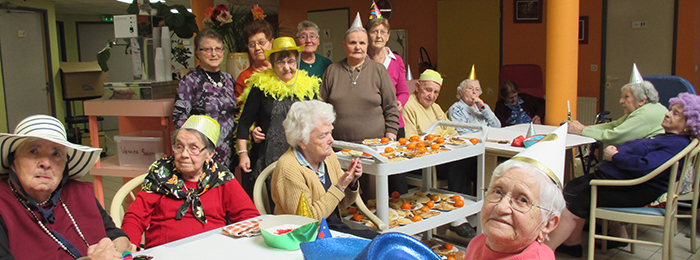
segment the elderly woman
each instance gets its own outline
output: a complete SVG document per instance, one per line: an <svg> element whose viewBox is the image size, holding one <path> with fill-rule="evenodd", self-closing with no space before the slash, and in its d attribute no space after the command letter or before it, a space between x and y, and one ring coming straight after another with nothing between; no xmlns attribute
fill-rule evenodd
<svg viewBox="0 0 700 260"><path fill-rule="evenodd" d="M404 124L401 112L409 97L406 80L406 70L404 62L400 56L392 52L386 45L390 37L390 25L388 20L381 17L370 20L366 26L369 39L369 44L367 53L372 60L382 64L387 68L390 77L393 83L397 100L397 106L399 113L399 124L398 137L405 137Z"/></svg>
<svg viewBox="0 0 700 260"><path fill-rule="evenodd" d="M545 113L545 103L544 99L530 95L526 93L520 93L517 84L512 81L507 81L498 89L502 99L498 100L495 107L495 113L503 127L512 125L532 122L536 124L542 124Z"/></svg>
<svg viewBox="0 0 700 260"><path fill-rule="evenodd" d="M315 53L320 42L319 31L319 27L313 22L307 20L299 23L295 37L298 46L304 46L301 55L301 60L299 69L304 70L311 76L322 78L327 67L333 63L330 59L316 53Z"/></svg>
<svg viewBox="0 0 700 260"><path fill-rule="evenodd" d="M623 108L625 115L615 121L591 126L585 126L576 120L569 123L569 133L582 135L593 138L606 144L618 146L630 140L646 138L665 132L661 125L664 118L664 114L669 111L663 105L659 103L658 93L651 82L645 81L638 83L631 83L624 85L621 89L622 94L619 101Z"/></svg>
<svg viewBox="0 0 700 260"><path fill-rule="evenodd" d="M199 32L195 38L195 55L200 60L200 64L196 69L189 73L180 81L174 106L173 113L174 127L179 128L192 115L206 115L216 120L223 127L216 149L214 160L220 164L227 167L231 165L231 155L233 148L233 134L235 114L237 109L234 91L234 82L232 76L224 71L220 71L219 66L224 59L223 52L224 48L222 35L211 29L204 29Z"/></svg>
<svg viewBox="0 0 700 260"><path fill-rule="evenodd" d="M566 129L561 127L541 141L495 168L489 187L485 192L480 221L484 232L471 241L466 251L465 259L555 259L553 251L543 243L549 233L556 228L565 205L561 190L561 183L564 167L564 145L566 137Z"/></svg>
<svg viewBox="0 0 700 260"><path fill-rule="evenodd" d="M457 98L460 99L450 107L447 114L450 120L454 122L460 122L484 125L491 127L500 128L502 124L491 110L489 106L478 97L482 94L482 90L479 81L475 79L466 79L460 83L457 89ZM466 134L478 131L477 129L461 128L456 128L460 135Z"/></svg>
<svg viewBox="0 0 700 260"><path fill-rule="evenodd" d="M564 190L564 194L567 204L567 209L562 215L562 220L559 227L552 235L551 247L574 256L582 256L581 238L582 230L585 220L589 217L590 199L590 180L595 179L603 179L622 180L633 179L646 175L667 161L687 146L692 138L698 138L700 131L700 97L689 93L682 93L677 97L670 99L671 110L664 115L661 125L665 133L648 138L629 141L619 146L608 146L604 151L604 160L598 170L591 174L585 175L568 182ZM670 168L647 182L634 186L624 187L598 186L598 200L597 205L601 207L640 207L648 204L667 191ZM626 231L623 227L619 227L610 234L626 238Z"/></svg>
<svg viewBox="0 0 700 260"><path fill-rule="evenodd" d="M142 186L142 191L138 193L136 198L125 215L122 227L133 243L139 244L145 231L145 247L149 248L180 239L260 215L249 198L231 172L225 167L212 160L215 153L216 144L219 139L220 127L216 121L207 116L193 115L175 133L172 147L174 155L162 158L152 164Z"/></svg>
<svg viewBox="0 0 700 260"><path fill-rule="evenodd" d="M320 93L321 99L333 105L337 113L337 119L333 138L344 141L359 142L365 139L386 137L391 138L396 138L399 126L398 120L399 116L396 96L393 83L385 67L369 58L367 54L368 38L366 30L362 26L358 15L352 26L346 31L343 46L347 58L329 66L324 75Z"/></svg>
<svg viewBox="0 0 700 260"><path fill-rule="evenodd" d="M320 79L312 76L308 76L307 71L297 70L299 59L299 53L305 46L297 46L291 37L278 37L273 43L272 50L266 51L265 54L273 65L273 69L252 75L247 82L249 87L238 100L245 101L239 121L237 139L239 150L239 165L244 172L251 173L253 182L264 168L276 161L288 148L282 124L289 109L294 102L318 98ZM249 152L246 150L250 127L254 122L259 128L263 136L262 141Z"/></svg>
<svg viewBox="0 0 700 260"><path fill-rule="evenodd" d="M101 149L83 146L68 142L63 124L54 117L43 115L36 115L25 118L17 126L13 134L0 134L0 156L2 160L0 190L0 259L121 259L121 252L135 249L124 232L116 227L109 216L95 198L92 184L76 181L90 170L99 158Z"/></svg>
<svg viewBox="0 0 700 260"><path fill-rule="evenodd" d="M265 51L271 49L273 39L273 28L266 20L256 20L245 25L243 29L244 36L247 41L248 53L251 64L248 68L240 73L236 79L235 94L236 98L239 98L243 93L247 86L246 80L249 79L252 74L265 71L273 67L266 57ZM243 104L239 101L239 105Z"/></svg>
<svg viewBox="0 0 700 260"><path fill-rule="evenodd" d="M372 239L377 233L366 230L353 230L341 221L338 208L345 208L353 203L358 195L358 180L362 173L362 165L358 157L351 161L347 171L343 171L331 146L334 141L332 134L335 115L332 105L316 100L294 103L283 123L287 141L291 147L280 157L272 176L271 196L276 205L274 214L295 214L302 194L305 198L313 215L316 219L327 218L328 228Z"/></svg>

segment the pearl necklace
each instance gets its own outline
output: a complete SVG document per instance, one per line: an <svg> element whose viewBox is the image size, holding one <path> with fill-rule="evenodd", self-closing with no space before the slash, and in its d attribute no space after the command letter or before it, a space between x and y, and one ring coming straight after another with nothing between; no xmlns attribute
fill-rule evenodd
<svg viewBox="0 0 700 260"><path fill-rule="evenodd" d="M209 80L214 86L219 88L223 87L223 82L215 82L209 75L205 70L205 74Z"/></svg>
<svg viewBox="0 0 700 260"><path fill-rule="evenodd" d="M25 200L20 197L18 193L14 188L8 177L8 183L13 193L17 200L21 202L24 207L28 210L46 234L48 235L56 242L69 254L75 259L79 258L73 254L63 243L54 236L43 223L35 214L31 209L26 203ZM89 245L71 213L61 198L58 199L71 220L78 233L87 247L91 246ZM44 204L48 202L47 200Z"/></svg>

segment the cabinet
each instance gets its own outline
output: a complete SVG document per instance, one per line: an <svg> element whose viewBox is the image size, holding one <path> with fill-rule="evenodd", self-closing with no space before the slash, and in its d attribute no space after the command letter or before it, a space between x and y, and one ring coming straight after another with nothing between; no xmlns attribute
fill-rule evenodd
<svg viewBox="0 0 700 260"><path fill-rule="evenodd" d="M427 193L436 192L447 194L458 194L464 198L465 205L458 209L443 213L437 216L407 225L379 231L380 232L399 232L409 234L414 234L430 230L434 228L451 222L460 218L476 214L480 212L483 200L485 144L488 131L486 126L454 122L438 121L425 131L432 134L434 128L439 125L470 128L482 130L478 136L479 143L465 147L453 149L449 151L427 156L396 162L390 162L369 146L339 141L334 142L333 147L361 151L372 155L372 159L362 158L363 170L364 174L374 175L376 179L376 191L377 217L384 223L389 224L389 209L388 176L411 171L418 169L423 169L422 177L423 181L421 190ZM477 175L477 197L454 192L430 188L432 180L431 168L434 166L475 156L478 158ZM352 158L342 154L337 154L342 167L346 168Z"/></svg>
<svg viewBox="0 0 700 260"><path fill-rule="evenodd" d="M159 118L160 124L160 129L163 133L163 139L164 151L166 155L172 154L170 146L171 142L171 130L173 130L172 115L174 99L144 100L105 100L100 98L86 101L83 102L84 110L84 114L89 117L89 130L92 133L98 133L97 120L97 116L119 116L120 134L131 132L137 130L141 130L145 127L144 118ZM145 173L148 171L148 167L129 167L119 166L117 155L99 161L89 173L94 176L94 181L95 195L99 202L104 206L104 194L103 189L102 176L114 176L128 178L132 178ZM95 147L99 147L98 135L91 134L91 146Z"/></svg>

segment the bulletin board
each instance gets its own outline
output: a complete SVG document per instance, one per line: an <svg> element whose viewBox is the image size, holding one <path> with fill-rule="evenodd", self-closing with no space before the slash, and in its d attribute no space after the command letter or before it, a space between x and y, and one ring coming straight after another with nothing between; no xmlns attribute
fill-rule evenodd
<svg viewBox="0 0 700 260"><path fill-rule="evenodd" d="M317 24L319 28L320 43L316 53L330 59L334 62L340 61L346 57L342 44L346 32L350 25L349 18L349 8L341 8L337 9L332 9L308 11L307 15L307 19Z"/></svg>

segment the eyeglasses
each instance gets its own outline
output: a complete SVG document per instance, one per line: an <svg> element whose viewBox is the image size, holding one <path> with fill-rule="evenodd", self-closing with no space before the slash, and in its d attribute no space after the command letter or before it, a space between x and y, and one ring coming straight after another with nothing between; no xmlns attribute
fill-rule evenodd
<svg viewBox="0 0 700 260"><path fill-rule="evenodd" d="M188 153L193 156L198 156L202 151L206 149L206 147L204 148L200 148L196 146L185 146L181 144L173 144L172 147L173 151L179 154L184 152L186 149Z"/></svg>
<svg viewBox="0 0 700 260"><path fill-rule="evenodd" d="M466 90L469 91L474 91L480 93L482 93L482 91L479 87L478 89L476 88L470 87L466 87Z"/></svg>
<svg viewBox="0 0 700 260"><path fill-rule="evenodd" d="M278 60L274 63L278 66L282 67L286 64L290 66L290 67L294 66L295 67L297 63L298 62L294 59L289 59L287 60Z"/></svg>
<svg viewBox="0 0 700 260"><path fill-rule="evenodd" d="M374 30L369 33L372 34L373 34L382 36L387 34L388 32L385 30Z"/></svg>
<svg viewBox="0 0 700 260"><path fill-rule="evenodd" d="M488 202L495 203L500 203L505 196L510 196L510 205L512 209L522 213L526 213L530 211L533 206L546 211L551 212L551 210L542 207L533 203L527 198L523 196L519 196L517 199L509 195L504 193L501 189L497 188L493 188L489 189L483 189L486 193L485 198Z"/></svg>
<svg viewBox="0 0 700 260"><path fill-rule="evenodd" d="M313 41L314 40L318 39L320 37L317 35L301 35L296 38L304 41L308 39Z"/></svg>
<svg viewBox="0 0 700 260"><path fill-rule="evenodd" d="M268 43L269 41L265 39L263 39L256 42L253 41L248 43L248 48L255 48L257 44L258 45L262 47Z"/></svg>
<svg viewBox="0 0 700 260"><path fill-rule="evenodd" d="M214 51L216 51L218 53L222 53L223 51L223 46L217 46L217 47L199 48L199 51L201 51L205 53L210 54Z"/></svg>

